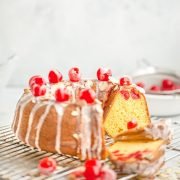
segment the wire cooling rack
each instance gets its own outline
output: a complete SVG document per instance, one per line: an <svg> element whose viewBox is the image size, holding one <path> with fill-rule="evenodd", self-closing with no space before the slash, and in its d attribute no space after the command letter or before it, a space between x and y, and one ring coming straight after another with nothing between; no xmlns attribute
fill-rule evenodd
<svg viewBox="0 0 180 180"><path fill-rule="evenodd" d="M40 180L49 179L47 180L65 179L70 173L74 171L75 168L79 167L82 163L77 157L72 157L72 156L49 153L42 151L40 152L36 149L31 148L27 146L15 138L13 134L9 125L5 126L1 126L0 129L0 180L10 179L11 180L32 180L30 179ZM166 160L167 162L171 161L176 158L180 158L180 122L176 121L173 121L172 124L174 131L174 137L172 143L168 146L166 154ZM39 160L46 156L56 159L58 166L57 170L49 177L45 176L39 174L37 167ZM133 174L122 177L117 177L122 180L129 180L137 176ZM113 142L111 138L106 137L106 146L110 145ZM106 160L105 163L109 164L113 169L113 167L109 160ZM157 120L157 117L152 119Z"/></svg>

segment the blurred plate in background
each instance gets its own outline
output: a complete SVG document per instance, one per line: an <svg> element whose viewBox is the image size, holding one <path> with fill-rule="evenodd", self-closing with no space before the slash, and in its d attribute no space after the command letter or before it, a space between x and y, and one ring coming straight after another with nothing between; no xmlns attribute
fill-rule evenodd
<svg viewBox="0 0 180 180"><path fill-rule="evenodd" d="M150 89L152 85L157 85L159 88L163 80L166 79L173 81L176 85L180 86L180 77L178 73L172 70L160 68L151 65L146 61L144 60L140 62L139 67L132 75L133 81L136 83L142 82L144 84L144 88L146 92L146 96L151 115L156 116L172 116L179 115L180 113L180 89L177 89L165 91L159 90L161 91L151 91Z"/></svg>

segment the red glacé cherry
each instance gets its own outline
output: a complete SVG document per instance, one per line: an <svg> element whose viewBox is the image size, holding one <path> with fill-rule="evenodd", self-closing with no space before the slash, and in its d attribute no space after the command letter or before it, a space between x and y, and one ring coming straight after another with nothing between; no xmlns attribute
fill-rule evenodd
<svg viewBox="0 0 180 180"><path fill-rule="evenodd" d="M160 91L160 87L156 85L152 85L150 88L151 91L156 91L154 92Z"/></svg>
<svg viewBox="0 0 180 180"><path fill-rule="evenodd" d="M95 99L96 95L94 91L91 89L84 89L82 90L81 90L79 98L82 100L84 100L89 104L93 103Z"/></svg>
<svg viewBox="0 0 180 180"><path fill-rule="evenodd" d="M85 163L85 167L87 168L88 167L96 166L100 168L101 166L101 162L99 160L95 159L89 159L91 160L87 160Z"/></svg>
<svg viewBox="0 0 180 180"><path fill-rule="evenodd" d="M34 84L31 89L32 93L35 97L42 96L44 96L46 93L46 87L47 86L43 85Z"/></svg>
<svg viewBox="0 0 180 180"><path fill-rule="evenodd" d="M116 178L116 173L112 170L107 167L103 166L103 165L100 160L94 159L90 159L85 162L85 169L84 171L78 170L78 171L73 173L73 179L75 175L75 178L79 179L92 180L115 180Z"/></svg>
<svg viewBox="0 0 180 180"><path fill-rule="evenodd" d="M70 95L65 88L58 88L55 92L55 98L57 102L61 102L68 101L70 97Z"/></svg>
<svg viewBox="0 0 180 180"><path fill-rule="evenodd" d="M49 82L53 84L56 83L60 82L61 80L62 82L63 77L61 73L57 70L51 70L48 75Z"/></svg>
<svg viewBox="0 0 180 180"><path fill-rule="evenodd" d="M136 85L142 88L146 87L144 86L146 85L142 82L137 82Z"/></svg>
<svg viewBox="0 0 180 180"><path fill-rule="evenodd" d="M87 180L96 180L99 175L100 175L101 167L102 166L100 161L96 160L97 159L93 159L91 160L87 160L85 163L85 167L84 176L85 176Z"/></svg>
<svg viewBox="0 0 180 180"><path fill-rule="evenodd" d="M99 68L97 72L97 77L99 81L108 81L110 76L112 76L112 73L110 69L103 68Z"/></svg>
<svg viewBox="0 0 180 180"><path fill-rule="evenodd" d="M132 119L134 120L128 122L127 125L127 129L131 129L137 127L137 124L136 120Z"/></svg>
<svg viewBox="0 0 180 180"><path fill-rule="evenodd" d="M139 99L140 97L140 93L134 88L132 88L131 91L131 95L132 99Z"/></svg>
<svg viewBox="0 0 180 180"><path fill-rule="evenodd" d="M124 77L120 78L120 84L121 86L128 85L126 86L131 85L131 80L127 77Z"/></svg>
<svg viewBox="0 0 180 180"><path fill-rule="evenodd" d="M39 86L44 85L46 84L46 81L43 79L45 78L43 78L39 75L38 75L31 77L29 81L29 85L31 88L34 84L41 85Z"/></svg>
<svg viewBox="0 0 180 180"><path fill-rule="evenodd" d="M120 92L126 101L127 100L130 98L130 94L129 91L125 90L121 90Z"/></svg>
<svg viewBox="0 0 180 180"><path fill-rule="evenodd" d="M133 153L133 157L139 160L142 160L142 152L140 151L135 151L137 152Z"/></svg>
<svg viewBox="0 0 180 180"><path fill-rule="evenodd" d="M53 158L47 157L42 159L41 159L39 163L38 168L41 174L48 175L49 175L55 171L56 169L56 162Z"/></svg>
<svg viewBox="0 0 180 180"><path fill-rule="evenodd" d="M75 67L74 67L70 69L68 74L70 81L75 82L79 82L81 78L81 74L79 68Z"/></svg>
<svg viewBox="0 0 180 180"><path fill-rule="evenodd" d="M116 154L120 152L120 150L116 150L111 153Z"/></svg>
<svg viewBox="0 0 180 180"><path fill-rule="evenodd" d="M162 90L168 90L166 91L171 90L172 90L176 89L175 84L172 80L168 79L164 79L162 82L161 86Z"/></svg>

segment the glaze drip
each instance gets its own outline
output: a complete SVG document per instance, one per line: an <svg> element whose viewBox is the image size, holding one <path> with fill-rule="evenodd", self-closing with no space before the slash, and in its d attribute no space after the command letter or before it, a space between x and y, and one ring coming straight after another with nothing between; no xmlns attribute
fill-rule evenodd
<svg viewBox="0 0 180 180"><path fill-rule="evenodd" d="M35 104L35 105L32 110L29 116L28 124L27 131L25 138L25 143L26 141L27 145L31 145L29 143L29 138L32 127L32 125L34 118L35 115L38 110L38 109L47 104L47 102L41 102L43 103L39 103Z"/></svg>
<svg viewBox="0 0 180 180"><path fill-rule="evenodd" d="M87 158L91 158L97 157L99 160L101 156L102 146L102 133L101 128L102 114L103 114L100 103L95 105L86 105L82 107L81 112L81 127L80 132L81 130L80 141L80 149L82 157L82 161L83 160ZM93 141L92 139L93 136Z"/></svg>
<svg viewBox="0 0 180 180"><path fill-rule="evenodd" d="M96 157L99 159L100 159L102 150L102 130L101 128L102 124L102 120L103 116L102 118L103 113L102 109L99 105L98 103L97 105L95 105L91 108L93 108L93 114L92 114L94 122L95 125L90 128L92 128L92 130L90 130L94 132L94 136L96 137L95 140L94 144L92 148L92 149L94 153L94 157L98 156ZM93 129L92 127L96 127L94 128Z"/></svg>
<svg viewBox="0 0 180 180"><path fill-rule="evenodd" d="M35 140L35 146L39 149L37 150L41 150L39 144L39 139L42 126L49 112L51 107L52 107L53 103L52 102L50 103L46 106L45 111L40 118L38 124L37 123L37 128Z"/></svg>
<svg viewBox="0 0 180 180"><path fill-rule="evenodd" d="M85 160L86 158L86 154L91 160L91 107L87 105L85 106L83 106L81 110L81 119L82 117L81 122L81 144L80 151L81 149L82 160Z"/></svg>
<svg viewBox="0 0 180 180"><path fill-rule="evenodd" d="M57 123L56 136L55 145L55 149L60 155L61 153L61 149L60 151L61 145L61 124L64 111L64 107L63 106L59 104L55 104L54 106L56 110L58 116L57 119Z"/></svg>

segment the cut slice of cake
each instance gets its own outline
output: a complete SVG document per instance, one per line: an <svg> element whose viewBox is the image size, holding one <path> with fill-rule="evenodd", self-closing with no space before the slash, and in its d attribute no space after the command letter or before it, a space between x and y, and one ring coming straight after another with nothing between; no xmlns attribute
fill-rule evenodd
<svg viewBox="0 0 180 180"><path fill-rule="evenodd" d="M115 86L113 90L112 90L108 99L105 105L104 112L104 127L107 134L112 137L115 137L120 133L129 129L136 128L142 128L146 126L150 123L150 118L148 109L145 97L143 93L138 90L140 89L135 87L137 86L130 84L130 81L129 84L127 83Z"/></svg>
<svg viewBox="0 0 180 180"><path fill-rule="evenodd" d="M117 142L112 145L109 149L110 157L111 161L114 163L116 168L119 173L124 174L133 174L133 173L143 177L153 177L157 172L164 162L164 154L166 145L164 140L158 140L154 141L129 141Z"/></svg>
<svg viewBox="0 0 180 180"><path fill-rule="evenodd" d="M115 141L126 141L143 140L155 140L162 139L166 141L168 144L172 140L172 136L171 121L168 119L160 119L160 120L152 122L152 123L147 125L146 127L142 128L136 128L125 131L121 133L117 136L115 137Z"/></svg>

